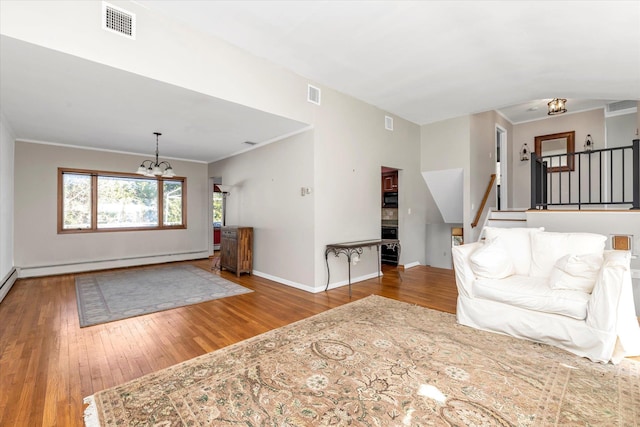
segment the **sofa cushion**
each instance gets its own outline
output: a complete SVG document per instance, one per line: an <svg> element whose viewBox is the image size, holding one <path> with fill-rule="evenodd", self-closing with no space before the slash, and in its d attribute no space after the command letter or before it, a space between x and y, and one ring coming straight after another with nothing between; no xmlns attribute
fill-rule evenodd
<svg viewBox="0 0 640 427"><path fill-rule="evenodd" d="M532 240L531 253L532 257L530 275L536 277L544 277L549 278L556 262L565 255L574 255L597 254L602 255L604 251L606 236L592 233L569 233L544 232L531 235Z"/></svg>
<svg viewBox="0 0 640 427"><path fill-rule="evenodd" d="M531 264L531 235L542 232L545 228L510 228L484 227L486 241L492 241L496 239L500 239L511 258L514 266L515 274L522 275L529 275Z"/></svg>
<svg viewBox="0 0 640 427"><path fill-rule="evenodd" d="M471 268L475 275L479 277L498 279L504 278L514 274L514 266L510 256L499 239L495 239L492 241L486 242L471 254L469 258Z"/></svg>
<svg viewBox="0 0 640 427"><path fill-rule="evenodd" d="M563 289L574 290L591 293L596 281L603 262L603 256L599 254L576 255L570 254L562 257L556 262L552 270L549 280L550 289Z"/></svg>
<svg viewBox="0 0 640 427"><path fill-rule="evenodd" d="M554 290L549 287L547 278L543 278L527 276L513 275L503 279L477 279L474 284L474 296L476 297L503 303L525 309L567 316L581 320L585 319L587 314L587 305L590 295L584 292L569 290Z"/></svg>

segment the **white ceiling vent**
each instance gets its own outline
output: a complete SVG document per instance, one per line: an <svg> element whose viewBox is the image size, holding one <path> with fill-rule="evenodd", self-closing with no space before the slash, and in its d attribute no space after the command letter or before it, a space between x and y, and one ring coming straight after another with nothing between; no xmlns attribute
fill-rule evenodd
<svg viewBox="0 0 640 427"><path fill-rule="evenodd" d="M389 116L385 116L385 129L388 130L393 131L393 118Z"/></svg>
<svg viewBox="0 0 640 427"><path fill-rule="evenodd" d="M637 112L637 101L627 100L614 102L607 104L605 111L605 117L611 117L628 114L632 114Z"/></svg>
<svg viewBox="0 0 640 427"><path fill-rule="evenodd" d="M320 105L321 103L321 90L318 88L309 84L308 87L308 93L307 98L308 102L315 103L313 104Z"/></svg>
<svg viewBox="0 0 640 427"><path fill-rule="evenodd" d="M113 32L132 39L135 39L136 22L135 14L105 2L102 2L102 28L108 31Z"/></svg>

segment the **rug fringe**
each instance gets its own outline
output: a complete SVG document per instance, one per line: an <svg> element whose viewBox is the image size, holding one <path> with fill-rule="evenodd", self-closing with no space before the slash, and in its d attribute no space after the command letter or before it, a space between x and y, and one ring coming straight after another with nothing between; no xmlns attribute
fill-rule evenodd
<svg viewBox="0 0 640 427"><path fill-rule="evenodd" d="M100 427L100 423L99 421L96 403L93 395L83 398L83 403L89 405L85 408L84 415L84 422L86 427Z"/></svg>

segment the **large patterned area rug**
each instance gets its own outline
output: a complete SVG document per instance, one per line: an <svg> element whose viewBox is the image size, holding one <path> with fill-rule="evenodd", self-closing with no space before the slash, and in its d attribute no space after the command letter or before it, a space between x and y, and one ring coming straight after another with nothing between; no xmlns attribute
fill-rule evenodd
<svg viewBox="0 0 640 427"><path fill-rule="evenodd" d="M619 366L598 364L551 347L456 325L455 316L376 296L360 300L148 375L86 398L85 422L90 426L125 426L142 425L165 426L566 426L635 426L640 418L640 364L626 359Z"/></svg>
<svg viewBox="0 0 640 427"><path fill-rule="evenodd" d="M83 327L193 304L250 292L251 290L224 279L212 273L191 265L177 265L171 266L106 272L76 277L75 283L80 326Z"/></svg>

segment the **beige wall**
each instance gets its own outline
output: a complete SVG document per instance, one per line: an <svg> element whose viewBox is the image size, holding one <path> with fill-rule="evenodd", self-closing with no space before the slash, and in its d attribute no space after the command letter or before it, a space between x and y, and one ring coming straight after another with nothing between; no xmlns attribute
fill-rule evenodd
<svg viewBox="0 0 640 427"><path fill-rule="evenodd" d="M15 202L14 207L15 263L21 270L21 277L133 265L182 259L202 258L207 256L208 228L208 189L207 164L170 160L177 174L187 178L187 229L179 230L86 233L80 234L57 234L57 167L77 168L130 173L136 168L144 157L123 154L23 142L17 141L15 145Z"/></svg>
<svg viewBox="0 0 640 427"><path fill-rule="evenodd" d="M309 131L209 165L209 176L222 179L223 184L232 186L227 197L226 224L254 227L254 274L272 278L309 291L313 291L314 277L314 203L315 197L313 155L313 132ZM301 187L311 187L311 194L302 196Z"/></svg>
<svg viewBox="0 0 640 427"><path fill-rule="evenodd" d="M400 169L400 188L399 231L402 244L402 264L425 263L426 186L420 177L419 158L419 127L400 118L394 117L394 131L384 130L384 111L322 86L322 105L314 108L312 130L241 155L211 164L208 171L211 177L221 176L223 184L234 185L239 182L241 197L229 199L229 220L256 227L255 264L256 273L302 289L316 292L324 289L327 279L324 251L327 244L332 243L379 238L381 221L381 165ZM360 262L352 266L352 279L356 281L377 275L376 250L365 249ZM347 265L343 254L340 258L330 257L331 287L342 285L347 282ZM311 194L304 197L300 195L300 187L311 187ZM280 182L283 192L269 183Z"/></svg>
<svg viewBox="0 0 640 427"><path fill-rule="evenodd" d="M605 139L604 109L598 109L573 114L569 113L545 119L519 124L513 126L513 136L511 156L513 171L513 177L512 181L514 185L513 207L530 207L530 161L524 162L519 161L519 152L523 144L527 143L530 149L534 149L534 140L536 136L571 131L575 131L575 140L576 150L582 151L586 135L591 134L595 142L602 148L602 143Z"/></svg>
<svg viewBox="0 0 640 427"><path fill-rule="evenodd" d="M0 302L13 283L8 282L3 286L6 277L13 271L14 265L14 252L13 248L14 238L13 226L14 174L14 136L12 131L8 125L5 117L0 110L0 287Z"/></svg>

